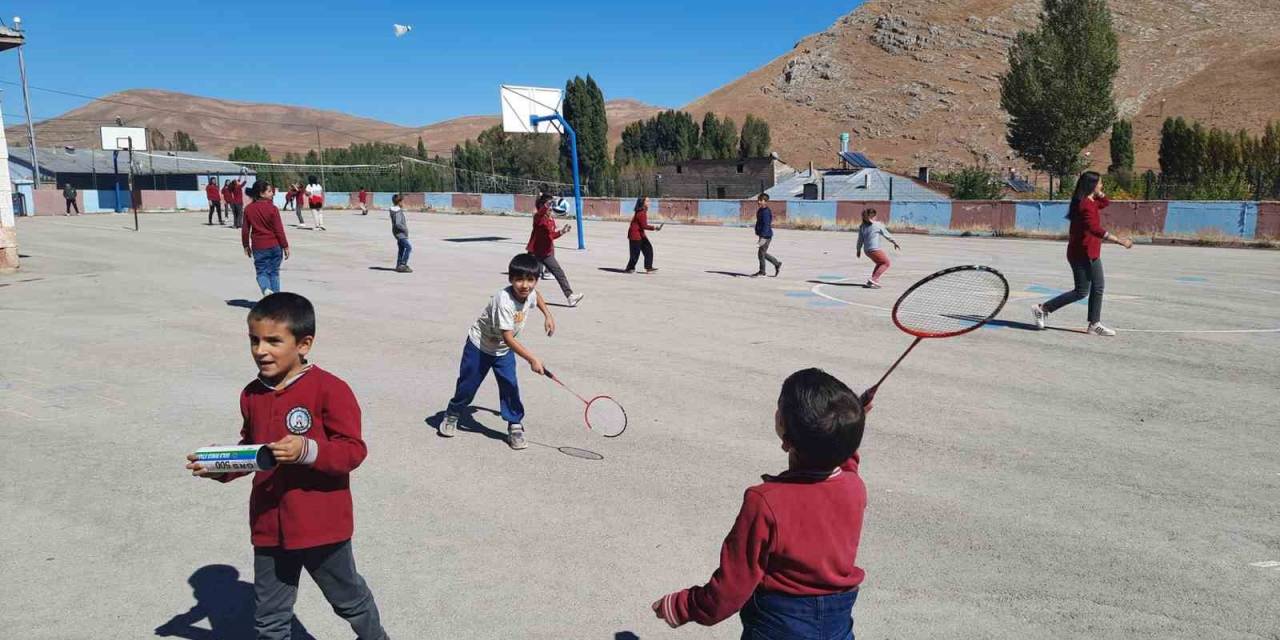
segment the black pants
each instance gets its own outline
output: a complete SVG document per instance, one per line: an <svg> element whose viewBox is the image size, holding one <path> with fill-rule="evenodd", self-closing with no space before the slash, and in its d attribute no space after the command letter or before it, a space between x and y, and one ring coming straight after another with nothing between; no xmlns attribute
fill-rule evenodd
<svg viewBox="0 0 1280 640"><path fill-rule="evenodd" d="M295 204L295 211L298 221L299 225L303 225L305 223L304 218L302 212L302 204L300 198Z"/></svg>
<svg viewBox="0 0 1280 640"><path fill-rule="evenodd" d="M769 238L758 242L758 257L759 267L758 272L764 275L766 268L766 262L770 263L777 269L782 263L772 255L767 252L772 240L773 239Z"/></svg>
<svg viewBox="0 0 1280 640"><path fill-rule="evenodd" d="M630 248L630 256L626 268L627 271L633 271L641 253L643 253L645 260L645 269L650 271L653 267L653 248L647 236L638 241L634 240L629 240Z"/></svg>
<svg viewBox="0 0 1280 640"><path fill-rule="evenodd" d="M1093 323L1099 322L1101 313L1104 291L1104 274L1101 259L1091 260L1070 261L1074 282L1074 289L1063 293L1043 304L1044 312L1051 313L1062 307L1080 300L1088 296L1088 322Z"/></svg>
<svg viewBox="0 0 1280 640"><path fill-rule="evenodd" d="M385 640L387 635L380 622L379 612L369 587L356 570L351 541L318 547L288 551L278 548L254 548L256 609L255 626L259 640L287 640L292 630L293 610L296 599L301 571L304 567L318 586L335 613L347 621L360 640Z"/></svg>
<svg viewBox="0 0 1280 640"><path fill-rule="evenodd" d="M209 201L208 220L208 224L213 224L213 216L216 211L219 225L223 224L223 217L221 203L220 201Z"/></svg>
<svg viewBox="0 0 1280 640"><path fill-rule="evenodd" d="M243 209L242 205L235 203L229 203L228 207L229 207L234 228L240 228L242 224Z"/></svg>
<svg viewBox="0 0 1280 640"><path fill-rule="evenodd" d="M77 214L81 212L78 208L78 205L75 198L66 198L66 213L69 214L74 207Z"/></svg>
<svg viewBox="0 0 1280 640"><path fill-rule="evenodd" d="M553 254L545 256L534 256L540 263L542 268L551 272L561 288L566 298L572 295L573 292L566 275Z"/></svg>

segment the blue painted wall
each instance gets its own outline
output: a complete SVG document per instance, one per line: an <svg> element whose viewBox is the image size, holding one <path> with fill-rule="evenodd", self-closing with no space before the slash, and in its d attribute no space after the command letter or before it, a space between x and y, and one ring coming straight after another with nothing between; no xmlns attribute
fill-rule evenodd
<svg viewBox="0 0 1280 640"><path fill-rule="evenodd" d="M1165 223L1164 232L1170 234L1194 234L1203 230L1217 230L1226 235L1251 239L1255 237L1257 224L1257 204L1250 202L1169 202Z"/></svg>
<svg viewBox="0 0 1280 640"><path fill-rule="evenodd" d="M426 206L436 209L448 209L452 207L452 193L426 193L424 196Z"/></svg>
<svg viewBox="0 0 1280 640"><path fill-rule="evenodd" d="M375 192L370 199L370 207L389 208L393 206L392 197L396 194L389 192Z"/></svg>
<svg viewBox="0 0 1280 640"><path fill-rule="evenodd" d="M1018 202L1015 206L1015 227L1020 230L1029 231L1064 232L1068 229L1069 223L1066 218L1070 203L1062 202Z"/></svg>
<svg viewBox="0 0 1280 640"><path fill-rule="evenodd" d="M514 195L504 194L483 194L481 197L481 208L485 210L504 211L515 211L515 200Z"/></svg>
<svg viewBox="0 0 1280 640"><path fill-rule="evenodd" d="M195 191L178 191L176 194L176 205L178 209L201 210L208 210L208 200L205 192Z"/></svg>
<svg viewBox="0 0 1280 640"><path fill-rule="evenodd" d="M786 220L791 221L819 221L824 225L835 225L837 218L837 203L833 201L821 201L789 200L786 206ZM737 201L733 201L736 210L734 216L738 217L739 206Z"/></svg>
<svg viewBox="0 0 1280 640"><path fill-rule="evenodd" d="M920 227L932 227L949 228L951 219L951 201L926 202L920 201L913 202L893 201L890 206L890 224L903 224Z"/></svg>
<svg viewBox="0 0 1280 640"><path fill-rule="evenodd" d="M698 204L698 218L737 221L740 217L740 206L738 201L706 200L700 200ZM790 215L790 207L787 214Z"/></svg>

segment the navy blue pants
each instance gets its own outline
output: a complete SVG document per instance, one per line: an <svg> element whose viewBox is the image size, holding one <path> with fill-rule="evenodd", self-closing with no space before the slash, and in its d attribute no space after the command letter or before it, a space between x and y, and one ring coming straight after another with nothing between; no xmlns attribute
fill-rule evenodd
<svg viewBox="0 0 1280 640"><path fill-rule="evenodd" d="M407 237L404 238L396 237L398 249L397 252L397 266L403 266L407 265L409 257L412 251L412 246Z"/></svg>
<svg viewBox="0 0 1280 640"><path fill-rule="evenodd" d="M857 597L858 591L819 596L795 596L757 590L742 609L739 615L743 625L742 640L854 640L852 610Z"/></svg>
<svg viewBox="0 0 1280 640"><path fill-rule="evenodd" d="M516 373L516 363L515 354L510 351L501 356L490 355L480 350L468 339L465 344L461 359L459 375L454 396L449 402L447 410L449 414L456 415L471 404L479 387L492 369L498 384L501 416L508 424L518 424L523 422L524 408L520 399Z"/></svg>

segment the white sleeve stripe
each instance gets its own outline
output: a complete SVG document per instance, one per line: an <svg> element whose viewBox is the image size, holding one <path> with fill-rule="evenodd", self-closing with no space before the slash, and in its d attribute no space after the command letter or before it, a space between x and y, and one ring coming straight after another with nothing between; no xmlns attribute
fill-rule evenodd
<svg viewBox="0 0 1280 640"><path fill-rule="evenodd" d="M304 448L302 456L299 460L299 464L312 465L318 457L318 453L319 447L317 442L309 438L304 438Z"/></svg>

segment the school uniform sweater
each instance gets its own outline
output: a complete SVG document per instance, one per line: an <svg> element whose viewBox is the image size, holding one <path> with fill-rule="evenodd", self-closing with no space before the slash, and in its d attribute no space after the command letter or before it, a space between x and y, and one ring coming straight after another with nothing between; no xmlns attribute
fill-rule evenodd
<svg viewBox="0 0 1280 640"><path fill-rule="evenodd" d="M756 219L754 230L757 237L767 239L771 239L773 236L772 222L773 216L771 209L767 207L761 207L757 210Z"/></svg>
<svg viewBox="0 0 1280 640"><path fill-rule="evenodd" d="M209 184L205 187L207 199L211 203L221 201L220 190L216 184Z"/></svg>
<svg viewBox="0 0 1280 640"><path fill-rule="evenodd" d="M1110 199L1103 197L1098 199L1084 198L1079 201L1075 214L1070 221L1067 254L1068 260L1074 262L1099 259L1103 240L1107 233L1101 224L1100 212L1110 204Z"/></svg>
<svg viewBox="0 0 1280 640"><path fill-rule="evenodd" d="M241 229L242 243L245 249L261 250L277 247L288 248L288 243L278 209L271 201L263 199L255 201L245 208L243 223Z"/></svg>
<svg viewBox="0 0 1280 640"><path fill-rule="evenodd" d="M311 366L279 391L258 379L248 384L241 393L240 402L243 423L240 444L267 444L293 434L307 439L303 460L310 464L286 464L255 473L250 501L251 543L256 547L280 547L291 550L342 542L351 538L354 530L352 499L349 487L349 475L367 456L367 448L361 436L361 410L351 388L338 377L316 366ZM224 482L243 474L226 474Z"/></svg>
<svg viewBox="0 0 1280 640"><path fill-rule="evenodd" d="M556 227L555 221L550 214L544 210L536 214L533 219L533 225L530 238L526 246L526 251L534 256L543 257L554 254L555 246L553 241L562 235Z"/></svg>
<svg viewBox="0 0 1280 640"><path fill-rule="evenodd" d="M634 213L628 231L628 241L640 241L646 237L645 230L656 230L654 226L648 224L647 219L647 210L641 210Z"/></svg>
<svg viewBox="0 0 1280 640"><path fill-rule="evenodd" d="M867 499L865 485L857 472L860 457L856 454L830 474L791 470L778 476L764 476L764 482L747 489L739 515L721 548L720 565L707 584L668 594L663 598L659 612L669 624L677 626L691 621L711 626L738 612L757 589L802 597L847 592L860 586L866 573L855 564Z"/></svg>

